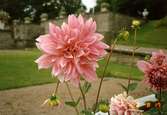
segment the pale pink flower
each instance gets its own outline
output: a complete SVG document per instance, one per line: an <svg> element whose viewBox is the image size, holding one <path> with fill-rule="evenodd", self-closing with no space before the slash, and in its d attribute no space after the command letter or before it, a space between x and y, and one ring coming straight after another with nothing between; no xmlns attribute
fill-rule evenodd
<svg viewBox="0 0 167 115"><path fill-rule="evenodd" d="M167 55L161 50L158 52L154 52L152 53L152 57L150 58L150 62L155 65L161 65L167 63Z"/></svg>
<svg viewBox="0 0 167 115"><path fill-rule="evenodd" d="M167 90L167 55L161 50L158 52L154 52L153 51L152 56L149 61L138 61L137 65L140 70L145 74L145 82L152 88L158 91L161 89L163 90Z"/></svg>
<svg viewBox="0 0 167 115"><path fill-rule="evenodd" d="M96 76L96 69L98 66L97 61L103 57L106 54L105 49L109 47L104 43L102 42L103 36L100 34L95 32L96 30L96 22L91 19L85 21L81 15L77 17L74 15L69 15L68 17L68 21L67 23L63 23L61 27L59 27L51 23L49 25L49 33L45 35L40 36L37 40L36 46L43 52L43 55L35 61L38 65L39 69L46 68L52 68L52 74L58 78L61 82L66 81L70 81L77 85L79 84L81 75L86 81L92 82L91 81L95 80Z"/></svg>
<svg viewBox="0 0 167 115"><path fill-rule="evenodd" d="M141 112L140 112L136 106L137 106L137 102L132 96L128 96L126 92L123 93L118 95L111 98L110 105L110 115L134 115L134 113L140 113L140 114L135 114L137 115L141 115Z"/></svg>

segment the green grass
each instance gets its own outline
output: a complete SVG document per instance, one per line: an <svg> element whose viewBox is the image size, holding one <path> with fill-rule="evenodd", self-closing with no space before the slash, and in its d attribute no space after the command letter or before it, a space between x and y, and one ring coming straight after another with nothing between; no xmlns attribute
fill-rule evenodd
<svg viewBox="0 0 167 115"><path fill-rule="evenodd" d="M36 64L35 65L34 60L38 58L40 56L40 52L36 50L26 51L19 51L14 50L10 51L0 51L0 90L15 88L23 87L28 86L42 84L55 82L55 80L51 75L49 70L41 70L39 71ZM112 62L110 62L107 72L106 76L108 77L113 76L118 76L123 78L127 78L127 75L128 77L130 72L131 72L134 79L140 80L142 75L136 68L130 68L129 66L121 64L117 64ZM103 68L99 68L97 71L98 75L101 76ZM100 61L100 66L104 67L104 60Z"/></svg>
<svg viewBox="0 0 167 115"><path fill-rule="evenodd" d="M129 76L132 76L132 79L137 80L141 80L143 78L143 74L135 67L131 67L127 65L123 64L119 64L115 62L110 62L105 75L107 77L115 77L127 79ZM97 69L97 74L100 76L102 76L103 68L106 62L103 60L99 62L100 68Z"/></svg>
<svg viewBox="0 0 167 115"><path fill-rule="evenodd" d="M137 31L137 45L142 47L146 47L159 48L167 49L167 28L163 27L155 28L157 27L155 27L158 22L159 21L149 21L151 22L147 23L140 28L141 29ZM130 32L130 37L129 41L125 42L126 41L120 41L120 44L131 45L132 45L133 38L134 34L134 32Z"/></svg>
<svg viewBox="0 0 167 115"><path fill-rule="evenodd" d="M5 89L16 88L25 86L34 85L40 84L53 82L54 80L51 76L47 70L43 71L38 71L37 66L34 62L35 59L40 55L38 51L0 51L0 90Z"/></svg>

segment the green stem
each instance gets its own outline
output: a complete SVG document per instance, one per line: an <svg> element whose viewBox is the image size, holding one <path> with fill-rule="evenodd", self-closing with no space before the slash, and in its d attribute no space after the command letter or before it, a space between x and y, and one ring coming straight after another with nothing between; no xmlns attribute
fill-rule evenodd
<svg viewBox="0 0 167 115"><path fill-rule="evenodd" d="M105 65L102 76L100 82L97 95L96 100L94 111L94 114L97 108L98 103L101 90L102 85L105 75L105 73L107 69L108 65L110 61L110 59L112 55L112 51L114 48L118 39L116 38L113 44L110 49L110 52Z"/></svg>
<svg viewBox="0 0 167 115"><path fill-rule="evenodd" d="M58 81L57 80L56 90L55 88L54 95L56 95L57 94L60 82Z"/></svg>
<svg viewBox="0 0 167 115"><path fill-rule="evenodd" d="M66 81L66 86L68 90L70 96L73 102L75 102L75 100L73 96L70 88L67 82ZM75 111L76 111L77 115L79 115L79 111L77 107L74 107Z"/></svg>
<svg viewBox="0 0 167 115"><path fill-rule="evenodd" d="M132 56L131 69L133 67L133 63L135 58L136 44L137 30L138 29L135 29L134 34L133 47ZM128 95L129 93L129 87L131 83L131 75L129 75L128 80L127 93Z"/></svg>
<svg viewBox="0 0 167 115"><path fill-rule="evenodd" d="M87 106L86 99L84 92L83 92L81 84L79 84L79 86L83 100L84 108L84 110L87 110Z"/></svg>

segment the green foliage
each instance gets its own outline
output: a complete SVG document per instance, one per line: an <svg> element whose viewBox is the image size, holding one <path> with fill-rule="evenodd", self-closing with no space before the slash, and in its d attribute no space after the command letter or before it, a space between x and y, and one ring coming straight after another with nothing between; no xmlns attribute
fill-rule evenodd
<svg viewBox="0 0 167 115"><path fill-rule="evenodd" d="M97 106L98 107L98 111L104 112L105 113L109 111L109 104L108 100L100 100Z"/></svg>
<svg viewBox="0 0 167 115"><path fill-rule="evenodd" d="M81 99L81 98L80 96L76 102L74 101L66 101L65 104L72 107L76 107L79 103Z"/></svg>
<svg viewBox="0 0 167 115"><path fill-rule="evenodd" d="M134 91L136 88L138 84L136 83L133 83L129 84L129 88L128 86L129 91Z"/></svg>
<svg viewBox="0 0 167 115"><path fill-rule="evenodd" d="M167 16L158 21L156 25L155 26L156 28L165 27L167 28Z"/></svg>
<svg viewBox="0 0 167 115"><path fill-rule="evenodd" d="M132 91L134 91L135 90L138 84L136 83L130 83L129 86L127 86L121 83L118 84L127 92Z"/></svg>
<svg viewBox="0 0 167 115"><path fill-rule="evenodd" d="M119 39L126 40L126 42L129 38L129 32L125 30L121 30L123 31L120 31L117 37Z"/></svg>
<svg viewBox="0 0 167 115"><path fill-rule="evenodd" d="M85 81L84 85L82 86L82 90L85 95L89 90L91 87L91 83Z"/></svg>
<svg viewBox="0 0 167 115"><path fill-rule="evenodd" d="M121 83L117 84L120 85L122 88L123 89L127 92L128 92L128 90L127 86L126 86Z"/></svg>
<svg viewBox="0 0 167 115"><path fill-rule="evenodd" d="M72 107L76 107L77 105L77 103L72 101L69 101L65 102L65 104Z"/></svg>
<svg viewBox="0 0 167 115"><path fill-rule="evenodd" d="M24 12L24 9L28 7L28 6L32 6L32 8L36 10L35 16L34 19L35 21L39 21L39 18L42 13L47 13L49 16L49 18L53 18L52 19L59 15L59 14L61 7L64 7L66 11L67 15L70 14L75 13L80 7L80 0L1 0L0 3L0 9L4 9L2 10L6 11L11 15L12 19L24 19L24 17L30 16L31 10Z"/></svg>

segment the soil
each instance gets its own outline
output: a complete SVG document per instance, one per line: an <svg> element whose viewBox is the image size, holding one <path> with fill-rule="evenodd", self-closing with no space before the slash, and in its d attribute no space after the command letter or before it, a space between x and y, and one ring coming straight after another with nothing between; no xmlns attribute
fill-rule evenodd
<svg viewBox="0 0 167 115"><path fill-rule="evenodd" d="M47 106L41 107L41 105L47 98L49 96L52 94L56 86L56 84L45 84L47 85L34 86L30 87L26 87L18 89L14 89L2 91L0 91L0 115L76 115L74 109L68 106L64 105L60 107L54 107L54 108ZM110 79L105 79L104 83L102 87L101 97L104 99L106 98L109 99L116 94L122 93L123 89L117 84L120 83L126 84L128 80L120 79L116 79L112 78ZM97 89L98 89L99 81L95 81L97 82L94 82L91 89L86 97L87 97L87 102L90 107L95 101ZM140 82L137 89L133 92L130 94L135 97L135 98L147 95L149 94L149 91L143 83L144 82ZM70 100L68 92L65 84L61 84L58 91L60 98L61 96L62 101L68 101ZM76 99L80 95L80 91L75 87L71 85L70 85L73 94Z"/></svg>

